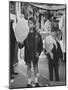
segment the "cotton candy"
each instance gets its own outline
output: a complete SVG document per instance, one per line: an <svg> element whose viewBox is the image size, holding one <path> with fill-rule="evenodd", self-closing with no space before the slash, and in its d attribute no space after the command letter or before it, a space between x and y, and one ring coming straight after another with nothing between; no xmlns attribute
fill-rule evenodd
<svg viewBox="0 0 68 90"><path fill-rule="evenodd" d="M19 42L23 42L27 37L29 30L28 24L26 20L24 18L18 22L15 27L15 36L17 41Z"/></svg>

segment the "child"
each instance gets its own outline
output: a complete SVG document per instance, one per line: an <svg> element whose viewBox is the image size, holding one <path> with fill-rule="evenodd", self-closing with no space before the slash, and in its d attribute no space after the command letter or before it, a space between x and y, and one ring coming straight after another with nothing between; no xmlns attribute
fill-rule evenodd
<svg viewBox="0 0 68 90"><path fill-rule="evenodd" d="M63 57L61 47L58 41L56 35L57 37L57 30L55 29L56 28L56 24L55 24L55 28L54 28L53 32L51 32L51 35L48 35L45 40L45 46L46 52L45 52L47 56L48 60L49 74L49 80L52 81L53 81L53 71L54 69L55 81L59 81L59 60L63 61L62 60ZM55 19L55 23L57 22ZM56 30L56 31L55 32L55 30Z"/></svg>
<svg viewBox="0 0 68 90"><path fill-rule="evenodd" d="M42 40L40 35L35 29L35 22L34 18L30 17L32 18L29 18L28 23L29 29L29 33L26 39L27 40L24 40L23 44L19 44L19 47L20 49L24 47L22 46L25 46L25 50L24 51L25 55L24 59L27 66L27 69L28 81L27 87L32 87L31 82L32 84L31 79L31 62L33 64L35 79L34 83L35 81L35 87L38 87L39 86L37 74L38 72L38 66L39 56L42 50L42 45L43 47L42 42Z"/></svg>

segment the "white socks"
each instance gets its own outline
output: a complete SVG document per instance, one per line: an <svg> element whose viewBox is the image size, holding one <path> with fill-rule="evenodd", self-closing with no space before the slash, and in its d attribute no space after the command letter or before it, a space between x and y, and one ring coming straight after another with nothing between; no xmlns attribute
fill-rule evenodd
<svg viewBox="0 0 68 90"><path fill-rule="evenodd" d="M37 83L38 83L38 79L39 78L35 77L34 82ZM31 84L32 81L30 77L28 80L28 84Z"/></svg>
<svg viewBox="0 0 68 90"><path fill-rule="evenodd" d="M33 82L38 83L38 79L39 78L35 77L35 81Z"/></svg>
<svg viewBox="0 0 68 90"><path fill-rule="evenodd" d="M31 84L31 78L28 79L28 84Z"/></svg>
<svg viewBox="0 0 68 90"><path fill-rule="evenodd" d="M41 76L40 75L40 73L37 73L37 77Z"/></svg>

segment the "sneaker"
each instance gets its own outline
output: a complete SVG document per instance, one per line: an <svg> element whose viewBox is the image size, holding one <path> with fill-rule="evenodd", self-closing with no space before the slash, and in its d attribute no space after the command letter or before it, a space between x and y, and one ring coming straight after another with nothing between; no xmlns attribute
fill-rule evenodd
<svg viewBox="0 0 68 90"><path fill-rule="evenodd" d="M31 84L27 84L27 88L32 88L32 85Z"/></svg>
<svg viewBox="0 0 68 90"><path fill-rule="evenodd" d="M11 77L10 83L13 83L14 81L14 77Z"/></svg>
<svg viewBox="0 0 68 90"><path fill-rule="evenodd" d="M17 75L19 74L15 71L14 73L13 71L13 75Z"/></svg>
<svg viewBox="0 0 68 90"><path fill-rule="evenodd" d="M32 83L32 87L35 87L35 83Z"/></svg>
<svg viewBox="0 0 68 90"><path fill-rule="evenodd" d="M57 81L59 81L59 79L54 80Z"/></svg>
<svg viewBox="0 0 68 90"><path fill-rule="evenodd" d="M36 82L35 87L40 87L39 83L37 83Z"/></svg>
<svg viewBox="0 0 68 90"><path fill-rule="evenodd" d="M45 87L46 85L46 87L50 85L46 84Z"/></svg>

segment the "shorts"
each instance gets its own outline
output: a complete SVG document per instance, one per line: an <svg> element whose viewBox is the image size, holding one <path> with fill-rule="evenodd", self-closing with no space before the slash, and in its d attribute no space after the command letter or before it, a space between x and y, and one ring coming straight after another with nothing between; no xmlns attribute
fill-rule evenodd
<svg viewBox="0 0 68 90"><path fill-rule="evenodd" d="M31 65L32 62L33 65L37 65L39 60L39 58L35 57L33 58L32 58L28 60L24 61L26 62L26 65Z"/></svg>

